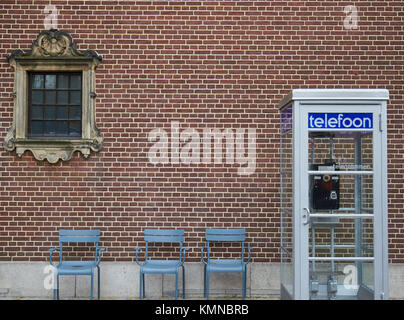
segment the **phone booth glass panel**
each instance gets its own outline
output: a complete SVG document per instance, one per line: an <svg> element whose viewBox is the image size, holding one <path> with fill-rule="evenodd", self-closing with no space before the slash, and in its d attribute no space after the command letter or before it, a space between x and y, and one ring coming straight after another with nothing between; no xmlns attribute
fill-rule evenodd
<svg viewBox="0 0 404 320"><path fill-rule="evenodd" d="M293 91L280 103L281 121L281 170L281 298L286 299L388 299L387 223L387 177L386 112L387 90L303 89Z"/></svg>

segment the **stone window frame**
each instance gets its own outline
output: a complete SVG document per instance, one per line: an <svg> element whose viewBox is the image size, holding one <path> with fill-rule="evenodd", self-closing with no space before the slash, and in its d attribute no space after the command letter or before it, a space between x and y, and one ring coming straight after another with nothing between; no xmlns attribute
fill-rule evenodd
<svg viewBox="0 0 404 320"><path fill-rule="evenodd" d="M7 151L15 151L20 158L26 150L30 150L37 160L46 160L50 163L57 163L60 159L64 161L70 160L75 151L81 152L86 159L91 151L98 152L103 148L103 138L95 122L95 70L103 58L94 50L78 51L72 37L66 32L52 29L48 31L42 31L33 43L30 51L16 50L7 56L7 60L14 69L14 91L13 96L14 100L13 123L4 139L4 146ZM29 72L82 72L82 138L60 139L29 138L27 129L29 116L28 112Z"/></svg>

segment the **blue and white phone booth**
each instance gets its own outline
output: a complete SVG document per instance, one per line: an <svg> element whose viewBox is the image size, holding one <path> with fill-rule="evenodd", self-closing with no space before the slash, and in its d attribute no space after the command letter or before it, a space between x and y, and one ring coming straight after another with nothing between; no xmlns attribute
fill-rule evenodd
<svg viewBox="0 0 404 320"><path fill-rule="evenodd" d="M279 105L281 119L281 299L389 299L387 192L387 133L386 106L389 95L388 90L372 89L297 89L286 96Z"/></svg>

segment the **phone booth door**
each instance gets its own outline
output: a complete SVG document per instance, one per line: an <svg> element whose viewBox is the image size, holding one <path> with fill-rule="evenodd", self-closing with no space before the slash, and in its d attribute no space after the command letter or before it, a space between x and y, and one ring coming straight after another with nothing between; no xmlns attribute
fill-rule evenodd
<svg viewBox="0 0 404 320"><path fill-rule="evenodd" d="M281 127L281 148L285 148L281 153L281 236L282 297L298 299L388 299L387 242L387 164L385 112L385 89L378 92L383 98L370 101L365 94L370 90L295 90L296 98L291 100L281 111L281 120L284 121ZM288 138L286 131L288 121L291 130ZM288 201L286 195L288 191L292 199ZM290 274L288 281L285 272ZM287 211L288 205L290 209L289 215ZM288 182L290 187L287 192Z"/></svg>

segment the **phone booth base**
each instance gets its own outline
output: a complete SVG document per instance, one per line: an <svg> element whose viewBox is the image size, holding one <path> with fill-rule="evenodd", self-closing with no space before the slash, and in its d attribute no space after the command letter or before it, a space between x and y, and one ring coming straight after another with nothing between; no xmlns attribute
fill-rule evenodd
<svg viewBox="0 0 404 320"><path fill-rule="evenodd" d="M389 94L387 90L379 89L298 89L291 92L279 105L281 116L281 167L281 299L354 299L389 299L387 201L387 131L386 106Z"/></svg>

